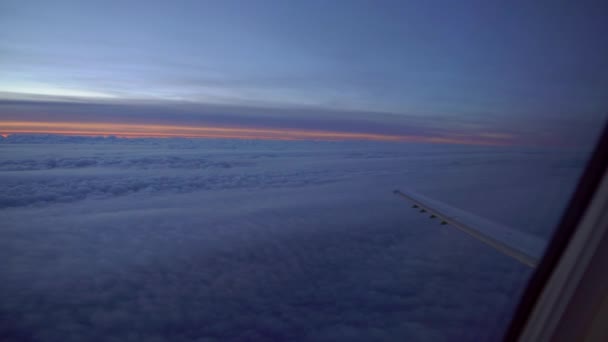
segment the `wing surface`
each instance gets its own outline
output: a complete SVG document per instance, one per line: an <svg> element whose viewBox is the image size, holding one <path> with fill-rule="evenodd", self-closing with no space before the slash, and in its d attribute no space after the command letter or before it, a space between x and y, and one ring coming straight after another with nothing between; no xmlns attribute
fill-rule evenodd
<svg viewBox="0 0 608 342"><path fill-rule="evenodd" d="M427 213L430 217L439 219L443 225L450 225L462 231L476 239L490 246L500 252L517 260L530 267L535 267L538 263L545 243L539 238L519 231L509 227L483 218L411 191L406 191L394 190L394 194L412 203L412 207L423 213Z"/></svg>

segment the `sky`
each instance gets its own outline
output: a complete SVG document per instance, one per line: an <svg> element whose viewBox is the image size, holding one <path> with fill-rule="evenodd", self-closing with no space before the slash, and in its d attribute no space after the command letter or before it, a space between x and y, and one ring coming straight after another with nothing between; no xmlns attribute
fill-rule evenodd
<svg viewBox="0 0 608 342"><path fill-rule="evenodd" d="M602 123L608 108L605 91L608 87L607 6L604 1L387 1L182 1L160 2L138 1L24 1L2 0L0 10L0 134L25 133L52 133L93 135L218 137L207 130L222 130L221 137L342 140L349 139L508 145L586 145Z"/></svg>

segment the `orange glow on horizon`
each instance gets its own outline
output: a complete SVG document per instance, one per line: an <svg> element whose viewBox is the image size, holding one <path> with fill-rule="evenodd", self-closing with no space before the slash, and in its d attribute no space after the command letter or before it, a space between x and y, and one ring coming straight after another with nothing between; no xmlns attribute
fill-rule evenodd
<svg viewBox="0 0 608 342"><path fill-rule="evenodd" d="M94 136L114 136L126 138L140 138L144 137L165 138L179 137L186 138L208 138L241 139L286 140L354 140L389 141L440 143L497 145L497 142L484 139L477 141L466 139L443 137L433 137L409 135L397 135L373 133L347 132L314 130L243 127L195 126L177 125L117 123L83 122L39 122L17 121L0 121L0 134L5 137L11 134L48 134Z"/></svg>

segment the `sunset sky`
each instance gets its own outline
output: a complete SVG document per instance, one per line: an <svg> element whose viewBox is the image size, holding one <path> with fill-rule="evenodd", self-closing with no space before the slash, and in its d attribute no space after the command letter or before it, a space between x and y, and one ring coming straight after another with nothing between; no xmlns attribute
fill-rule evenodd
<svg viewBox="0 0 608 342"><path fill-rule="evenodd" d="M343 140L348 139L510 145L574 145L588 143L589 132L600 127L608 108L608 45L605 41L608 25L605 1L597 1L595 6L578 2L480 1L173 1L162 4L146 1L7 1L0 2L0 134L45 133L92 135L186 137Z"/></svg>

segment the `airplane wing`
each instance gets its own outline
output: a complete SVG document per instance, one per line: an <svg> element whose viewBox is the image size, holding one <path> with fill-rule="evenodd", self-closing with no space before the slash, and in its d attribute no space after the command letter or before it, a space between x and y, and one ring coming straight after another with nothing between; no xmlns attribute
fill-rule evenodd
<svg viewBox="0 0 608 342"><path fill-rule="evenodd" d="M533 268L537 265L544 247L544 242L539 238L524 233L503 225L488 220L410 191L405 192L398 190L393 190L394 194L412 203L412 208L416 208L422 213L426 213L432 218L438 218L442 225L450 225L462 231L502 253L517 260L526 265Z"/></svg>

